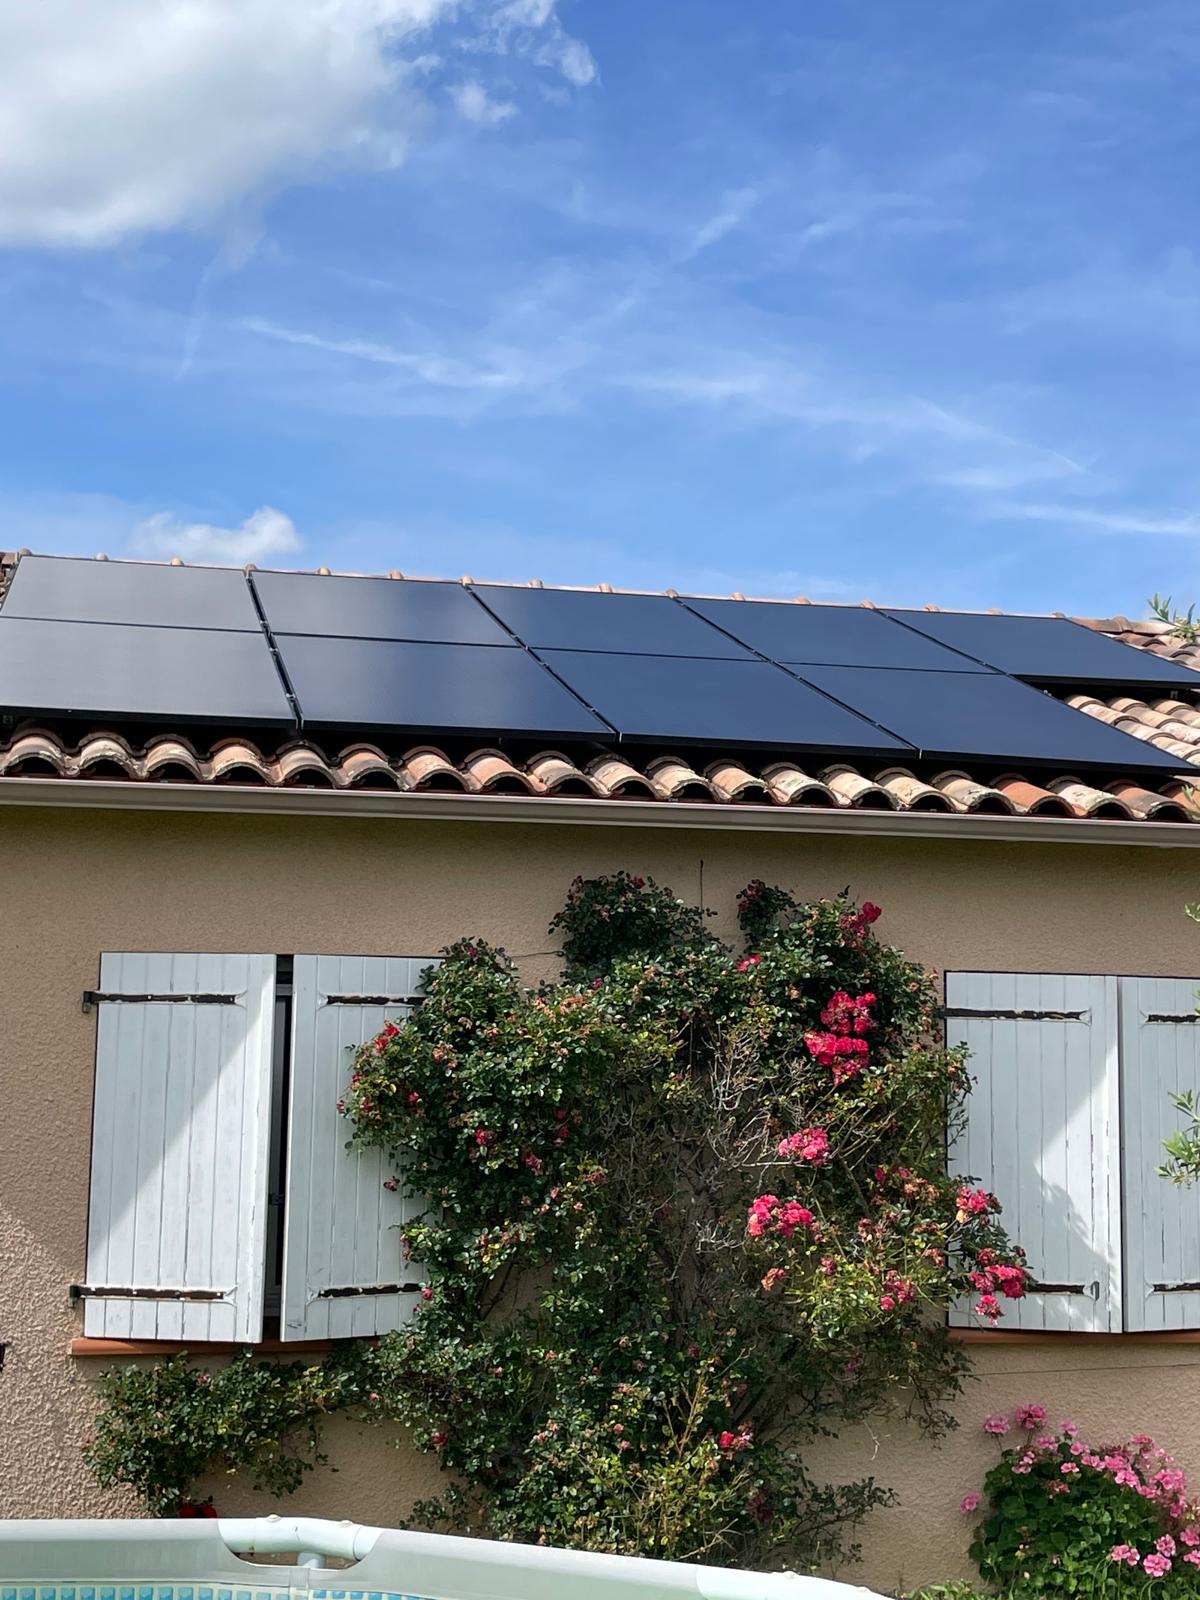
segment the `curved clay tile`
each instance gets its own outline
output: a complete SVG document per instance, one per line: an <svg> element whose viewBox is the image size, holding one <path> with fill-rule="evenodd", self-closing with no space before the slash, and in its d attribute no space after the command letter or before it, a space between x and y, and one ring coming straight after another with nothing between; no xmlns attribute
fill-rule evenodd
<svg viewBox="0 0 1200 1600"><path fill-rule="evenodd" d="M1173 720L1195 728L1200 728L1200 709L1176 699L1167 698L1153 702L1153 709L1163 713Z"/></svg>
<svg viewBox="0 0 1200 1600"><path fill-rule="evenodd" d="M471 753L461 763L461 769L475 787L484 792L529 795L536 792L536 785L527 774L515 766L507 756L495 749L482 749Z"/></svg>
<svg viewBox="0 0 1200 1600"><path fill-rule="evenodd" d="M647 779L628 762L615 755L604 755L590 762L586 770L599 786L604 796L630 799L655 799L653 788Z"/></svg>
<svg viewBox="0 0 1200 1600"><path fill-rule="evenodd" d="M1146 790L1131 780L1115 780L1107 786L1110 792L1119 797L1135 816L1150 820L1182 822L1196 820L1186 807L1177 800Z"/></svg>
<svg viewBox="0 0 1200 1600"><path fill-rule="evenodd" d="M394 791L402 787L401 779L391 766L383 752L373 745L362 744L347 747L340 752L334 764L335 774L339 774L343 785L352 788Z"/></svg>
<svg viewBox="0 0 1200 1600"><path fill-rule="evenodd" d="M416 747L405 754L396 765L406 788L426 791L470 793L475 787L464 774L449 761L443 752L433 747Z"/></svg>
<svg viewBox="0 0 1200 1600"><path fill-rule="evenodd" d="M1091 716L1115 726L1121 722L1123 714L1091 695L1085 694L1067 696L1064 703Z"/></svg>
<svg viewBox="0 0 1200 1600"><path fill-rule="evenodd" d="M1200 792L1193 785L1182 782L1169 782L1161 786L1160 792L1177 804L1186 808L1196 816L1200 817Z"/></svg>
<svg viewBox="0 0 1200 1600"><path fill-rule="evenodd" d="M0 775L21 776L68 775L71 765L58 738L47 730L29 729L14 740L7 750L0 751Z"/></svg>
<svg viewBox="0 0 1200 1600"><path fill-rule="evenodd" d="M546 751L534 756L526 765L526 770L531 778L544 792L561 796L598 797L602 792L594 780L576 766L567 756L555 751Z"/></svg>
<svg viewBox="0 0 1200 1600"><path fill-rule="evenodd" d="M206 780L204 768L191 744L182 738L165 736L154 740L146 748L142 763L143 771L149 780L174 782L185 781L202 782Z"/></svg>
<svg viewBox="0 0 1200 1600"><path fill-rule="evenodd" d="M730 760L719 760L708 765L705 774L718 798L732 803L753 804L767 803L770 798L768 786L761 778L754 775L737 763Z"/></svg>
<svg viewBox="0 0 1200 1600"><path fill-rule="evenodd" d="M1015 807L1012 801L997 788L981 783L960 771L947 771L932 777L932 785L950 798L954 805L964 811L977 814L1010 815L1015 814Z"/></svg>
<svg viewBox="0 0 1200 1600"><path fill-rule="evenodd" d="M103 733L86 736L81 742L74 766L78 775L102 778L128 778L141 776L139 765L127 742L119 736Z"/></svg>
<svg viewBox="0 0 1200 1600"><path fill-rule="evenodd" d="M316 788L332 788L337 786L335 775L321 752L306 742L290 747L280 752L271 764L273 782L278 786Z"/></svg>
<svg viewBox="0 0 1200 1600"><path fill-rule="evenodd" d="M790 762L779 762L763 768L762 776L768 785L770 797L778 803L785 805L802 805L826 808L836 806L837 801L829 787Z"/></svg>
<svg viewBox="0 0 1200 1600"><path fill-rule="evenodd" d="M891 810L896 808L894 799L882 786L865 777L854 768L842 763L824 769L820 775L842 805L860 809Z"/></svg>
<svg viewBox="0 0 1200 1600"><path fill-rule="evenodd" d="M1034 784L1019 775L1007 774L996 779L996 788L1008 798L1020 814L1068 817L1075 815L1072 805L1060 796Z"/></svg>
<svg viewBox="0 0 1200 1600"><path fill-rule="evenodd" d="M677 756L665 755L654 759L647 764L646 774L657 797L666 800L711 801L715 793L713 785Z"/></svg>
<svg viewBox="0 0 1200 1600"><path fill-rule="evenodd" d="M1134 813L1121 797L1113 793L1095 788L1071 777L1057 777L1049 780L1049 788L1068 802L1074 810L1083 815L1107 820L1133 820Z"/></svg>
<svg viewBox="0 0 1200 1600"><path fill-rule="evenodd" d="M229 784L257 784L270 785L271 773L259 752L252 744L232 740L224 742L213 749L210 759L212 782Z"/></svg>
<svg viewBox="0 0 1200 1600"><path fill-rule="evenodd" d="M955 809L953 801L943 792L919 779L907 769L890 768L876 774L876 781L886 790L901 809L917 812L930 812L953 813Z"/></svg>

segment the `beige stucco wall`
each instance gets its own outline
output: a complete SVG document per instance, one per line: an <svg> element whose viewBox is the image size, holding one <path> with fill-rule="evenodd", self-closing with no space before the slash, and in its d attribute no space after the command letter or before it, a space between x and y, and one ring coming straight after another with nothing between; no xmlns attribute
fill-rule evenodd
<svg viewBox="0 0 1200 1600"><path fill-rule="evenodd" d="M552 966L546 927L572 876L629 867L719 908L728 932L734 892L755 875L813 896L851 888L886 908L879 932L932 967L1200 975L1200 938L1181 916L1182 900L1195 895L1196 866L1178 850L526 825L3 809L0 813L0 1338L8 1353L0 1378L0 1516L105 1515L131 1509L121 1495L101 1495L80 1461L102 1361L70 1357L68 1343L80 1330L65 1290L83 1275L95 1019L80 1012L80 992L96 983L100 951L122 949L422 953L470 931L506 945L532 977ZM967 1394L962 1432L934 1451L893 1425L840 1441L825 1457L833 1472L872 1472L901 1491L898 1509L877 1515L864 1531L865 1577L883 1588L946 1576L964 1567L965 1526L955 1507L992 1458L977 1418L1030 1399L1105 1435L1151 1431L1200 1471L1200 1345L1075 1339L975 1347L978 1381ZM428 1485L427 1462L391 1445L381 1432L334 1423L328 1436L337 1471L315 1474L290 1506L320 1514L390 1522ZM212 1486L223 1512L271 1509L234 1481Z"/></svg>

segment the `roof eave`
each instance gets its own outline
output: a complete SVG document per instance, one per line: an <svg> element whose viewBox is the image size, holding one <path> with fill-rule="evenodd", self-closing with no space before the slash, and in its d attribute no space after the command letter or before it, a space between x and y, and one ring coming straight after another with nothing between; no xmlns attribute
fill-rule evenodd
<svg viewBox="0 0 1200 1600"><path fill-rule="evenodd" d="M0 785L0 805L23 807L357 819L593 826L901 838L1181 848L1200 846L1200 827L1192 823L812 808L771 805L445 793L281 788L248 785L136 784L114 779L6 778Z"/></svg>

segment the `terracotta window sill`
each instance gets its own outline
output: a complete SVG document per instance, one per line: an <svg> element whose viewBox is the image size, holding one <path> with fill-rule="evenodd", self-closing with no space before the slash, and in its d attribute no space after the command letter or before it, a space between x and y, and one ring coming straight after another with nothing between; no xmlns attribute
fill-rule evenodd
<svg viewBox="0 0 1200 1600"><path fill-rule="evenodd" d="M166 1356L184 1351L197 1355L232 1354L248 1348L255 1354L291 1354L300 1355L324 1353L334 1348L335 1340L289 1341L270 1339L251 1345L229 1342L125 1340L108 1338L75 1337L70 1343L70 1355L79 1357Z"/></svg>
<svg viewBox="0 0 1200 1600"><path fill-rule="evenodd" d="M1051 1344L1122 1344L1143 1343L1166 1344L1200 1344L1200 1331L1171 1331L1115 1333L1093 1333L1064 1331L968 1329L955 1328L950 1330L951 1341L982 1345L996 1344L1027 1345L1032 1343Z"/></svg>

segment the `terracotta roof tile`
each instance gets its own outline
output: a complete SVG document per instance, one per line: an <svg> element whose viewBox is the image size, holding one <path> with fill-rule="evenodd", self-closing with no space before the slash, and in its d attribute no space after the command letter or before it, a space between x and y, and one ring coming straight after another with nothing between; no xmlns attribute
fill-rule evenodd
<svg viewBox="0 0 1200 1600"><path fill-rule="evenodd" d="M932 784L948 796L959 809L968 812L987 814L1015 814L1017 808L1013 800L996 787L982 783L959 771L948 771L937 775L932 780Z"/></svg>
<svg viewBox="0 0 1200 1600"><path fill-rule="evenodd" d="M584 772L568 757L559 752L542 752L527 763L526 769L543 791L550 794L580 797L603 797L604 791L590 774Z"/></svg>
<svg viewBox="0 0 1200 1600"><path fill-rule="evenodd" d="M638 798L659 803L760 804L830 808L1136 818L1157 821L1200 820L1200 802L1186 783L1171 779L1155 792L1131 780L1116 781L1101 791L1072 776L1055 775L1042 784L1023 774L1008 774L989 784L958 770L939 773L927 782L905 768L836 763L814 776L795 762L772 760L761 765L727 759L711 762L702 775L680 754L657 754L644 760L612 752L594 758L585 772L560 751L541 751L519 766L501 751L485 747L456 758L434 746L415 747L393 762L373 744L354 744L332 757L311 741L298 740L267 756L247 739L224 739L204 755L185 739L160 734L140 752L119 735L97 730L71 747L60 734L43 728L23 727L0 750L0 779L16 781L23 777L118 777L131 782L187 782L216 785L243 784L347 790L357 788L526 795L534 803L539 796L569 794L598 800ZM1191 759L1200 759L1200 727L1190 747Z"/></svg>
<svg viewBox="0 0 1200 1600"><path fill-rule="evenodd" d="M680 758L668 755L654 758L646 765L646 775L650 780L655 794L659 799L678 800L711 801L714 796L714 785Z"/></svg>
<svg viewBox="0 0 1200 1600"><path fill-rule="evenodd" d="M1082 815L1113 819L1128 820L1134 815L1133 811L1117 794L1104 790L1098 790L1073 778L1054 778L1049 780L1049 788L1068 802L1076 812Z"/></svg>
<svg viewBox="0 0 1200 1600"><path fill-rule="evenodd" d="M541 785L527 773L516 767L506 755L496 749L484 749L472 753L460 762L460 768L479 792L531 795L541 791Z"/></svg>
<svg viewBox="0 0 1200 1600"><path fill-rule="evenodd" d="M858 808L882 810L895 809L895 803L892 796L877 782L865 776L853 767L843 764L838 764L826 768L821 774L822 778L842 804Z"/></svg>
<svg viewBox="0 0 1200 1600"><path fill-rule="evenodd" d="M1012 802L1017 811L1023 814L1046 816L1066 816L1083 814L1075 809L1068 800L1019 776L1009 774L996 779L996 788Z"/></svg>
<svg viewBox="0 0 1200 1600"><path fill-rule="evenodd" d="M825 808L836 806L838 801L832 790L827 785L792 763L786 762L774 762L763 769L762 776L767 784L770 798L778 804L817 806Z"/></svg>
<svg viewBox="0 0 1200 1600"><path fill-rule="evenodd" d="M713 790L720 799L735 803L766 803L769 799L769 786L761 776L754 775L738 763L731 760L720 760L710 764L706 769L706 775L710 781Z"/></svg>
<svg viewBox="0 0 1200 1600"><path fill-rule="evenodd" d="M938 788L919 779L907 769L893 768L879 773L876 780L888 793L899 809L923 812L953 812L956 808L952 798Z"/></svg>
<svg viewBox="0 0 1200 1600"><path fill-rule="evenodd" d="M440 750L432 747L420 747L409 751L397 764L406 789L431 790L443 792L471 792L477 788L466 772L456 768Z"/></svg>
<svg viewBox="0 0 1200 1600"><path fill-rule="evenodd" d="M654 799L654 790L650 781L624 758L614 755L605 755L591 762L587 770L607 797Z"/></svg>

